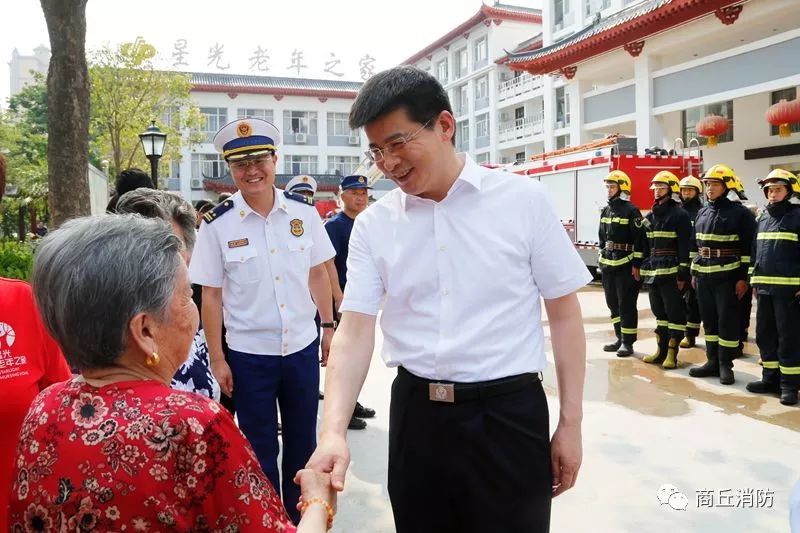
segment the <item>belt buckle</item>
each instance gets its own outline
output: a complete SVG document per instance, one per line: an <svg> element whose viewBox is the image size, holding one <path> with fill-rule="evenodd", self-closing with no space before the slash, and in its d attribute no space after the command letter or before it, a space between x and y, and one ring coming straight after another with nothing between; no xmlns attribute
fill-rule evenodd
<svg viewBox="0 0 800 533"><path fill-rule="evenodd" d="M455 400L454 387L453 383L429 383L429 399L432 401L448 403L454 403Z"/></svg>
<svg viewBox="0 0 800 533"><path fill-rule="evenodd" d="M614 243L611 241L607 241L605 247L607 251L613 251L614 247Z"/></svg>
<svg viewBox="0 0 800 533"><path fill-rule="evenodd" d="M700 249L700 254L701 258L711 258L711 252L710 248L704 247Z"/></svg>

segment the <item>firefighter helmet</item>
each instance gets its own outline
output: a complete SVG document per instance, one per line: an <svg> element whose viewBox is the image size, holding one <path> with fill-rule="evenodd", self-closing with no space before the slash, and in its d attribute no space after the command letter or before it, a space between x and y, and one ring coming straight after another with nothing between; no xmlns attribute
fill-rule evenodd
<svg viewBox="0 0 800 533"><path fill-rule="evenodd" d="M790 193L790 195L800 195L800 185L796 176L792 173L783 169L774 169L764 178L760 178L757 182L762 189L766 198L768 191L768 187L773 184L782 183L786 186Z"/></svg>
<svg viewBox="0 0 800 533"><path fill-rule="evenodd" d="M670 190L670 193L678 194L680 191L679 181L676 175L671 172L663 169L662 171L658 172L651 181L650 189L655 189L657 184L663 184L668 186Z"/></svg>
<svg viewBox="0 0 800 533"><path fill-rule="evenodd" d="M603 181L609 183L614 183L619 186L620 192L625 193L631 195L631 181L628 175L624 172L620 170L614 170L605 177Z"/></svg>
<svg viewBox="0 0 800 533"><path fill-rule="evenodd" d="M709 169L703 176L703 181L720 181L730 190L736 190L736 183L738 180L733 169L723 164L716 164Z"/></svg>
<svg viewBox="0 0 800 533"><path fill-rule="evenodd" d="M689 175L680 180L679 184L680 188L684 188L693 187L697 189L698 193L703 193L703 186L701 181L696 177L692 175Z"/></svg>

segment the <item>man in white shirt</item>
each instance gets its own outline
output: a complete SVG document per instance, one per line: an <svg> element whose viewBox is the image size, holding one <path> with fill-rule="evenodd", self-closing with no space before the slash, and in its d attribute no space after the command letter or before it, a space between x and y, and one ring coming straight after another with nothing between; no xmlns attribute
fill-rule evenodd
<svg viewBox="0 0 800 533"><path fill-rule="evenodd" d="M227 123L215 136L214 143L229 165L238 192L204 215L189 272L193 283L202 284L202 318L208 343L213 372L224 394L230 396L235 386L234 400L239 426L252 445L262 468L275 488L280 491L288 514L295 522L299 522L298 504L300 491L293 481L296 472L304 466L315 447L319 381L319 340L314 318L317 307L322 318L322 356L326 359L334 328L330 283L324 263L336 254L311 199L275 188L275 169L280 133L273 124L260 119L246 118ZM277 464L279 449L277 415L277 405L281 410L283 449L281 472ZM229 355L229 367L222 352L221 331L223 312Z"/></svg>
<svg viewBox="0 0 800 533"><path fill-rule="evenodd" d="M514 531L537 532L549 529L551 498L573 486L581 461L582 396L585 361L585 339L576 291L591 279L563 228L543 187L537 182L512 174L485 169L454 149L455 122L445 91L432 76L414 67L402 66L380 73L366 82L351 110L350 127L364 128L371 145L367 154L398 187L357 217L349 244L348 275L340 325L333 340L326 381L326 399L319 444L308 466L332 474L333 487L342 491L349 457L345 430L368 368L374 346L374 328L382 300L383 359L389 367L398 367L390 410L388 486L398 533ZM560 418L551 445L546 400L539 377L546 366L539 297L545 298L559 386Z"/></svg>

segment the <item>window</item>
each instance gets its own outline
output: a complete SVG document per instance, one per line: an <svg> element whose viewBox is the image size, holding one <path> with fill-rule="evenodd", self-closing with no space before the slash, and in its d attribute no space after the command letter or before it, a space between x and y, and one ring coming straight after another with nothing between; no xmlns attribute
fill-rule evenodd
<svg viewBox="0 0 800 533"><path fill-rule="evenodd" d="M554 8L553 15L554 29L557 31L570 24L571 22L569 15L570 2L573 0L554 0Z"/></svg>
<svg viewBox="0 0 800 533"><path fill-rule="evenodd" d="M172 128L177 130L181 130L180 115L180 109L176 106L170 106L163 110L161 117L161 122L168 128Z"/></svg>
<svg viewBox="0 0 800 533"><path fill-rule="evenodd" d="M286 134L292 134L302 133L310 135L317 135L317 112L289 111L284 111L284 130Z"/></svg>
<svg viewBox="0 0 800 533"><path fill-rule="evenodd" d="M456 114L459 115L468 114L468 85L464 84L457 89L457 101Z"/></svg>
<svg viewBox="0 0 800 533"><path fill-rule="evenodd" d="M567 133L566 135L557 136L556 139L556 150L566 148L570 146L570 137Z"/></svg>
<svg viewBox="0 0 800 533"><path fill-rule="evenodd" d="M448 79L448 64L446 58L437 63L437 67L436 69L437 75L437 79L443 84L447 83Z"/></svg>
<svg viewBox="0 0 800 533"><path fill-rule="evenodd" d="M525 111L524 107L517 107L519 108L515 108L515 120L523 119L525 116Z"/></svg>
<svg viewBox="0 0 800 533"><path fill-rule="evenodd" d="M227 123L227 108L205 107L201 107L200 112L203 117L202 130L206 136L206 142L212 142L214 137L219 129Z"/></svg>
<svg viewBox="0 0 800 533"><path fill-rule="evenodd" d="M603 10L608 9L611 5L611 0L585 0L585 14L587 18L592 17L595 13L599 13Z"/></svg>
<svg viewBox="0 0 800 533"><path fill-rule="evenodd" d="M317 174L317 156L297 155L289 155L285 157L285 171L294 175L303 174Z"/></svg>
<svg viewBox="0 0 800 533"><path fill-rule="evenodd" d="M265 120L273 123L273 111L266 109L244 108L238 108L237 111L237 118L256 118Z"/></svg>
<svg viewBox="0 0 800 533"><path fill-rule="evenodd" d="M563 86L556 89L555 93L556 109L556 128L562 128L569 124L570 120L569 113L569 99Z"/></svg>
<svg viewBox="0 0 800 533"><path fill-rule="evenodd" d="M482 37L476 41L474 45L474 57L475 69L480 68L488 64L488 42L486 37Z"/></svg>
<svg viewBox="0 0 800 533"><path fill-rule="evenodd" d="M490 162L490 155L487 151L483 153L477 154L475 159L476 163L481 164Z"/></svg>
<svg viewBox="0 0 800 533"><path fill-rule="evenodd" d="M782 100L790 101L796 99L797 95L797 89L794 87L777 91L771 92L771 104L773 105L780 102ZM790 132L795 133L800 132L800 123L792 123L790 126ZM779 134L779 126L770 125L771 137Z"/></svg>
<svg viewBox="0 0 800 533"><path fill-rule="evenodd" d="M469 122L467 121L457 123L456 132L456 147L458 151L467 151L469 148Z"/></svg>
<svg viewBox="0 0 800 533"><path fill-rule="evenodd" d="M525 152L519 152L515 154L515 160L517 163L521 163L525 161Z"/></svg>
<svg viewBox="0 0 800 533"><path fill-rule="evenodd" d="M683 139L686 144L693 138L697 138L701 146L707 145L707 138L698 135L696 131L696 124L705 117L711 114L717 115L725 117L729 120L729 129L723 134L717 137L717 143L730 142L734 140L733 131L733 101L727 101L718 103L701 106L682 111L682 121Z"/></svg>
<svg viewBox="0 0 800 533"><path fill-rule="evenodd" d="M356 135L359 133L350 129L349 124L349 115L346 113L327 113L327 132L328 136L347 136Z"/></svg>
<svg viewBox="0 0 800 533"><path fill-rule="evenodd" d="M488 77L484 76L476 80L475 85L475 96L476 100L488 98Z"/></svg>
<svg viewBox="0 0 800 533"><path fill-rule="evenodd" d="M455 54L455 75L456 79L460 78L466 75L468 71L468 59L467 48L465 47L458 50Z"/></svg>
<svg viewBox="0 0 800 533"><path fill-rule="evenodd" d="M226 163L219 154L192 154L191 169L191 176L193 180L197 180L221 178L229 174L229 170Z"/></svg>
<svg viewBox="0 0 800 533"><path fill-rule="evenodd" d="M489 138L489 117L488 113L486 113L481 115L476 118L476 137L481 138Z"/></svg>
<svg viewBox="0 0 800 533"><path fill-rule="evenodd" d="M352 174L358 166L360 162L360 158L356 156L328 156L328 173L336 174L344 176Z"/></svg>

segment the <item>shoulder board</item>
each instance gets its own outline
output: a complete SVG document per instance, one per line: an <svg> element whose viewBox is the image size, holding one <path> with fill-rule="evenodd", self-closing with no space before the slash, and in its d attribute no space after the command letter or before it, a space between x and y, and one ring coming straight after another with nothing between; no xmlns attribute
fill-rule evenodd
<svg viewBox="0 0 800 533"><path fill-rule="evenodd" d="M217 218L228 211L232 208L234 204L232 200L228 199L219 204L214 208L203 215L203 220L207 223L211 223Z"/></svg>
<svg viewBox="0 0 800 533"><path fill-rule="evenodd" d="M314 206L314 199L306 196L288 191L284 191L284 196L288 199L296 201L310 206Z"/></svg>

